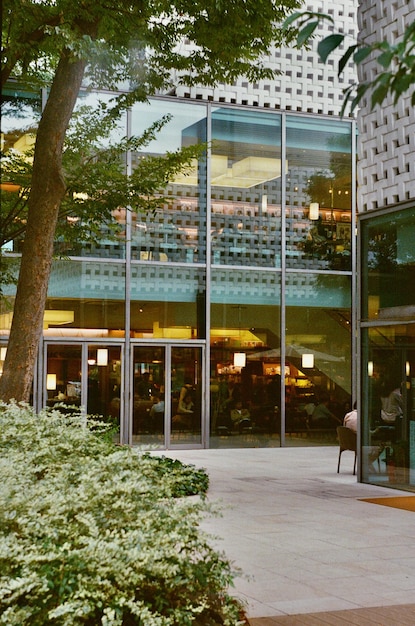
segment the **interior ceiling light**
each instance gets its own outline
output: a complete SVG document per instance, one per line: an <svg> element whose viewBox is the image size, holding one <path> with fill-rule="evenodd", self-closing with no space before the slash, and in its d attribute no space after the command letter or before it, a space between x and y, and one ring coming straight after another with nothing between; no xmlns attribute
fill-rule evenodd
<svg viewBox="0 0 415 626"><path fill-rule="evenodd" d="M272 180L281 176L281 160L274 158L253 156L244 158L235 162L230 168L228 165L228 157L223 155L212 155L210 163L211 169L211 182L212 186L243 188L249 188L266 182ZM198 163L197 159L193 159L189 170L185 173L178 173L170 183L177 184L192 185L194 186L198 184L198 172L197 174ZM288 166L286 161L286 170Z"/></svg>
<svg viewBox="0 0 415 626"><path fill-rule="evenodd" d="M242 352L235 352L234 355L234 366L236 367L240 367L242 368L246 366L246 353Z"/></svg>
<svg viewBox="0 0 415 626"><path fill-rule="evenodd" d="M47 310L44 312L43 327L44 329L48 329L50 325L57 326L74 323L74 311L70 310ZM13 314L11 313L0 314L0 328L5 329L11 329L12 318Z"/></svg>

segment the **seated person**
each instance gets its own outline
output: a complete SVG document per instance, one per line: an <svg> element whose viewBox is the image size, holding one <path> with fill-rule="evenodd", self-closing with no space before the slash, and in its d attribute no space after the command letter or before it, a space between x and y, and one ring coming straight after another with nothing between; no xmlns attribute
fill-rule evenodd
<svg viewBox="0 0 415 626"><path fill-rule="evenodd" d="M235 407L231 409L231 413L230 414L233 426L240 430L244 427L248 427L251 426L250 413L248 409L243 407L242 401L236 401Z"/></svg>
<svg viewBox="0 0 415 626"><path fill-rule="evenodd" d="M357 432L357 411L356 406L355 404L353 410L346 413L343 420L343 425L348 428L354 431L355 432Z"/></svg>
<svg viewBox="0 0 415 626"><path fill-rule="evenodd" d="M311 428L326 429L330 428L334 428L342 423L330 410L328 407L329 403L329 396L325 394L320 397L320 401L315 408L311 416L311 420L310 424Z"/></svg>
<svg viewBox="0 0 415 626"><path fill-rule="evenodd" d="M371 432L372 436L376 439L384 441L395 441L402 437L403 401L400 385L393 383L383 383L380 398L381 405L380 412L380 419L376 420L375 428Z"/></svg>
<svg viewBox="0 0 415 626"><path fill-rule="evenodd" d="M154 415L162 413L164 414L165 409L165 405L164 394L159 394L155 396L155 402L152 406L150 410L150 416L154 416Z"/></svg>
<svg viewBox="0 0 415 626"><path fill-rule="evenodd" d="M149 399L153 396L155 389L154 385L150 379L150 372L144 372L141 377L136 383L135 392L139 398L144 399Z"/></svg>
<svg viewBox="0 0 415 626"><path fill-rule="evenodd" d="M149 413L149 420L151 425L157 429L163 429L165 406L164 394L161 394L155 397L156 401L152 406Z"/></svg>
<svg viewBox="0 0 415 626"><path fill-rule="evenodd" d="M189 428L192 423L192 418L194 413L193 409L194 405L192 395L192 385L189 383L185 383L185 385L181 388L177 410L177 414L173 417L172 422L177 425L183 427Z"/></svg>

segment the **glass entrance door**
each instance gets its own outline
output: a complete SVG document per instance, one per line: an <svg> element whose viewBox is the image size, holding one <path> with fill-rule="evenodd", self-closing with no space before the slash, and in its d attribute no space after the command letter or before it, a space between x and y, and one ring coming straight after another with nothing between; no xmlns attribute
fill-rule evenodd
<svg viewBox="0 0 415 626"><path fill-rule="evenodd" d="M46 357L45 361L46 367L44 382L44 389L45 396L44 405L51 408L58 407L65 405L81 407L83 403L82 392L82 345L78 344L50 344L46 346Z"/></svg>
<svg viewBox="0 0 415 626"><path fill-rule="evenodd" d="M96 415L112 425L116 428L116 438L119 442L119 432L121 409L122 372L121 363L121 345L103 345L91 344L87 346L87 398L86 402L87 412L90 415Z"/></svg>
<svg viewBox="0 0 415 626"><path fill-rule="evenodd" d="M45 349L44 406L55 407L62 411L70 410L66 406L83 408L87 414L95 416L111 424L119 431L121 412L121 390L122 386L121 353L121 346L113 344L97 344L75 343L71 344L47 343ZM119 433L114 437L119 441Z"/></svg>
<svg viewBox="0 0 415 626"><path fill-rule="evenodd" d="M202 372L203 346L141 345L133 348L133 410L132 443L138 445L158 445L166 448L202 445L202 399L203 395Z"/></svg>

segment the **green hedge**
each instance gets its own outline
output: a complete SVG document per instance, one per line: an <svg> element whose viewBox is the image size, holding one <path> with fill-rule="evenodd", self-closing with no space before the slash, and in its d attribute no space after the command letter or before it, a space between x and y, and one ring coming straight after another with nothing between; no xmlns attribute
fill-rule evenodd
<svg viewBox="0 0 415 626"><path fill-rule="evenodd" d="M56 411L45 411L37 415L27 406L0 404L0 623L9 626L39 625L142 626L241 624L241 606L226 593L234 575L230 562L210 546L210 538L200 530L200 520L210 510L203 497L209 483L205 472L169 459L142 454L127 447L114 445L105 434L106 426L77 415L63 415ZM199 493L201 497L182 497Z"/></svg>

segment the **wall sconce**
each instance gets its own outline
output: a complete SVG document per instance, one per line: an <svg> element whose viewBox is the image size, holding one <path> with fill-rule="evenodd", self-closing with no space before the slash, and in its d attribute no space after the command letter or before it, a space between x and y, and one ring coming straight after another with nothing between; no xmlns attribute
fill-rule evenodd
<svg viewBox="0 0 415 626"><path fill-rule="evenodd" d="M100 366L107 366L108 364L108 350L106 349L98 349L97 352L97 365Z"/></svg>
<svg viewBox="0 0 415 626"><path fill-rule="evenodd" d="M235 352L234 355L234 366L237 367L245 367L246 363L246 353L240 352Z"/></svg>
<svg viewBox="0 0 415 626"><path fill-rule="evenodd" d="M57 378L56 374L47 374L46 386L47 390L52 391L56 390L57 384Z"/></svg>
<svg viewBox="0 0 415 626"><path fill-rule="evenodd" d="M367 368L369 378L373 376L374 367L374 365L373 361L368 361Z"/></svg>
<svg viewBox="0 0 415 626"><path fill-rule="evenodd" d="M319 203L313 202L309 204L309 219L312 220L318 220L319 218Z"/></svg>
<svg viewBox="0 0 415 626"><path fill-rule="evenodd" d="M92 358L87 359L88 365L92 366L96 364L96 359Z"/></svg>
<svg viewBox="0 0 415 626"><path fill-rule="evenodd" d="M411 368L410 366L410 362L408 361L406 361L405 366L406 377L410 377Z"/></svg>
<svg viewBox="0 0 415 626"><path fill-rule="evenodd" d="M314 368L314 354L302 354L302 368Z"/></svg>

